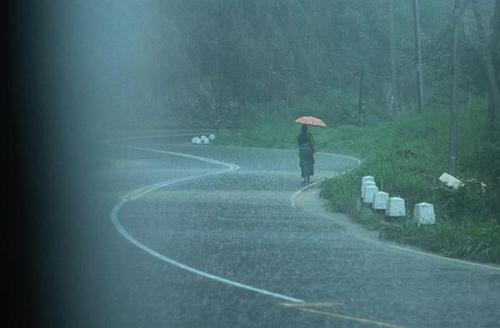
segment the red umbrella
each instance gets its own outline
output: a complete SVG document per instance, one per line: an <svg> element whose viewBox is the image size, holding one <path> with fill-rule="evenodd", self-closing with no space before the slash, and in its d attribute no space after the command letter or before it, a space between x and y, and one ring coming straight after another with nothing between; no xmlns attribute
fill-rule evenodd
<svg viewBox="0 0 500 328"><path fill-rule="evenodd" d="M323 128L327 127L325 123L320 119L312 116L303 116L296 119L295 122L299 124L315 126L319 127L323 127Z"/></svg>

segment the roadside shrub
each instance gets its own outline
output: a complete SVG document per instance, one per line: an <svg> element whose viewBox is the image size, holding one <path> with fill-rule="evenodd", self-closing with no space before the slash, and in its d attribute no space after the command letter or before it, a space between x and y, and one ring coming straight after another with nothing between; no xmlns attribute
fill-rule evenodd
<svg viewBox="0 0 500 328"><path fill-rule="evenodd" d="M500 263L500 229L497 225L485 224L464 224L460 225L448 223L444 220L438 219L436 225L417 225L410 221L403 221L398 223L382 226L380 236L381 238L396 241L405 244L417 246L428 251L440 253L447 256L472 260L489 262Z"/></svg>
<svg viewBox="0 0 500 328"><path fill-rule="evenodd" d="M464 186L459 188L456 190L442 186L436 186L434 190L434 197L436 204L439 204L439 209L446 219L456 222L465 222L471 218L475 218L474 221L477 222L488 221L491 216L490 208L491 200L482 189L480 185L470 182L466 182Z"/></svg>
<svg viewBox="0 0 500 328"><path fill-rule="evenodd" d="M351 214L358 206L358 201L355 195L359 195L359 186L353 181L361 181L361 176L358 170L354 173L350 173L334 178L330 178L323 181L321 185L320 196L328 200L330 208L333 211L343 212Z"/></svg>
<svg viewBox="0 0 500 328"><path fill-rule="evenodd" d="M323 102L323 110L326 114L329 120L332 125L336 126L344 124L359 124L358 109L358 97L355 93L347 91L335 90L330 90L326 95Z"/></svg>

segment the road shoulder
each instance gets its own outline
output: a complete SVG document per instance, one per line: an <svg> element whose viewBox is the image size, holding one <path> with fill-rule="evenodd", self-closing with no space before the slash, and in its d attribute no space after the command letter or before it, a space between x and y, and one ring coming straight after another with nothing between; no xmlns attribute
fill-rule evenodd
<svg viewBox="0 0 500 328"><path fill-rule="evenodd" d="M370 243L380 247L417 256L423 256L433 260L444 261L450 264L461 266L465 268L472 268L491 271L500 273L500 266L492 264L486 264L467 261L458 259L450 258L440 255L423 251L413 247L400 245L392 242L379 239L379 232L367 230L360 225L354 222L351 218L344 214L328 211L326 204L326 200L322 199L319 194L319 189L316 185L315 187L307 189L297 194L295 198L295 206L299 209L304 211L312 215L331 221L335 224L345 229L346 233L359 240Z"/></svg>

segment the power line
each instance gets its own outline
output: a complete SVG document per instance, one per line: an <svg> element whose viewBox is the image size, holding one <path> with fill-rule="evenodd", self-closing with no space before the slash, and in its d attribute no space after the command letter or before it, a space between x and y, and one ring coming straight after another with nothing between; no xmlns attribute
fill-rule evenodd
<svg viewBox="0 0 500 328"><path fill-rule="evenodd" d="M467 7L471 0L467 0L462 7L457 15L454 14L445 24L444 26L434 39L425 47L421 54L421 59L423 60L429 58L431 54L435 52L439 48L440 44L443 40L446 35L465 11ZM403 72L409 69L414 69L413 65L415 65L418 60L418 56L414 56L407 62L401 65L396 68L395 73L398 74ZM384 74L371 74L380 78L391 78L393 74L382 73Z"/></svg>

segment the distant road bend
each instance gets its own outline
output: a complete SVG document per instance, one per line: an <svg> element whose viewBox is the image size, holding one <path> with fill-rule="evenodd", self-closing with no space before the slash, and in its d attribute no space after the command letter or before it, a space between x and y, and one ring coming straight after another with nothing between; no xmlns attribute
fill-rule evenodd
<svg viewBox="0 0 500 328"><path fill-rule="evenodd" d="M120 138L108 140L112 167L101 172L107 191L119 196L110 213L113 226L118 233L110 247L110 272L120 272L110 280L107 323L133 327L390 327L498 327L500 322L500 272L426 256L404 252L359 238L344 227L293 204L298 192L302 188L296 150L282 150L192 145L188 143L195 134L191 131L163 135ZM317 157L318 182L322 177L337 174L357 165L357 160L345 156L319 153Z"/></svg>

